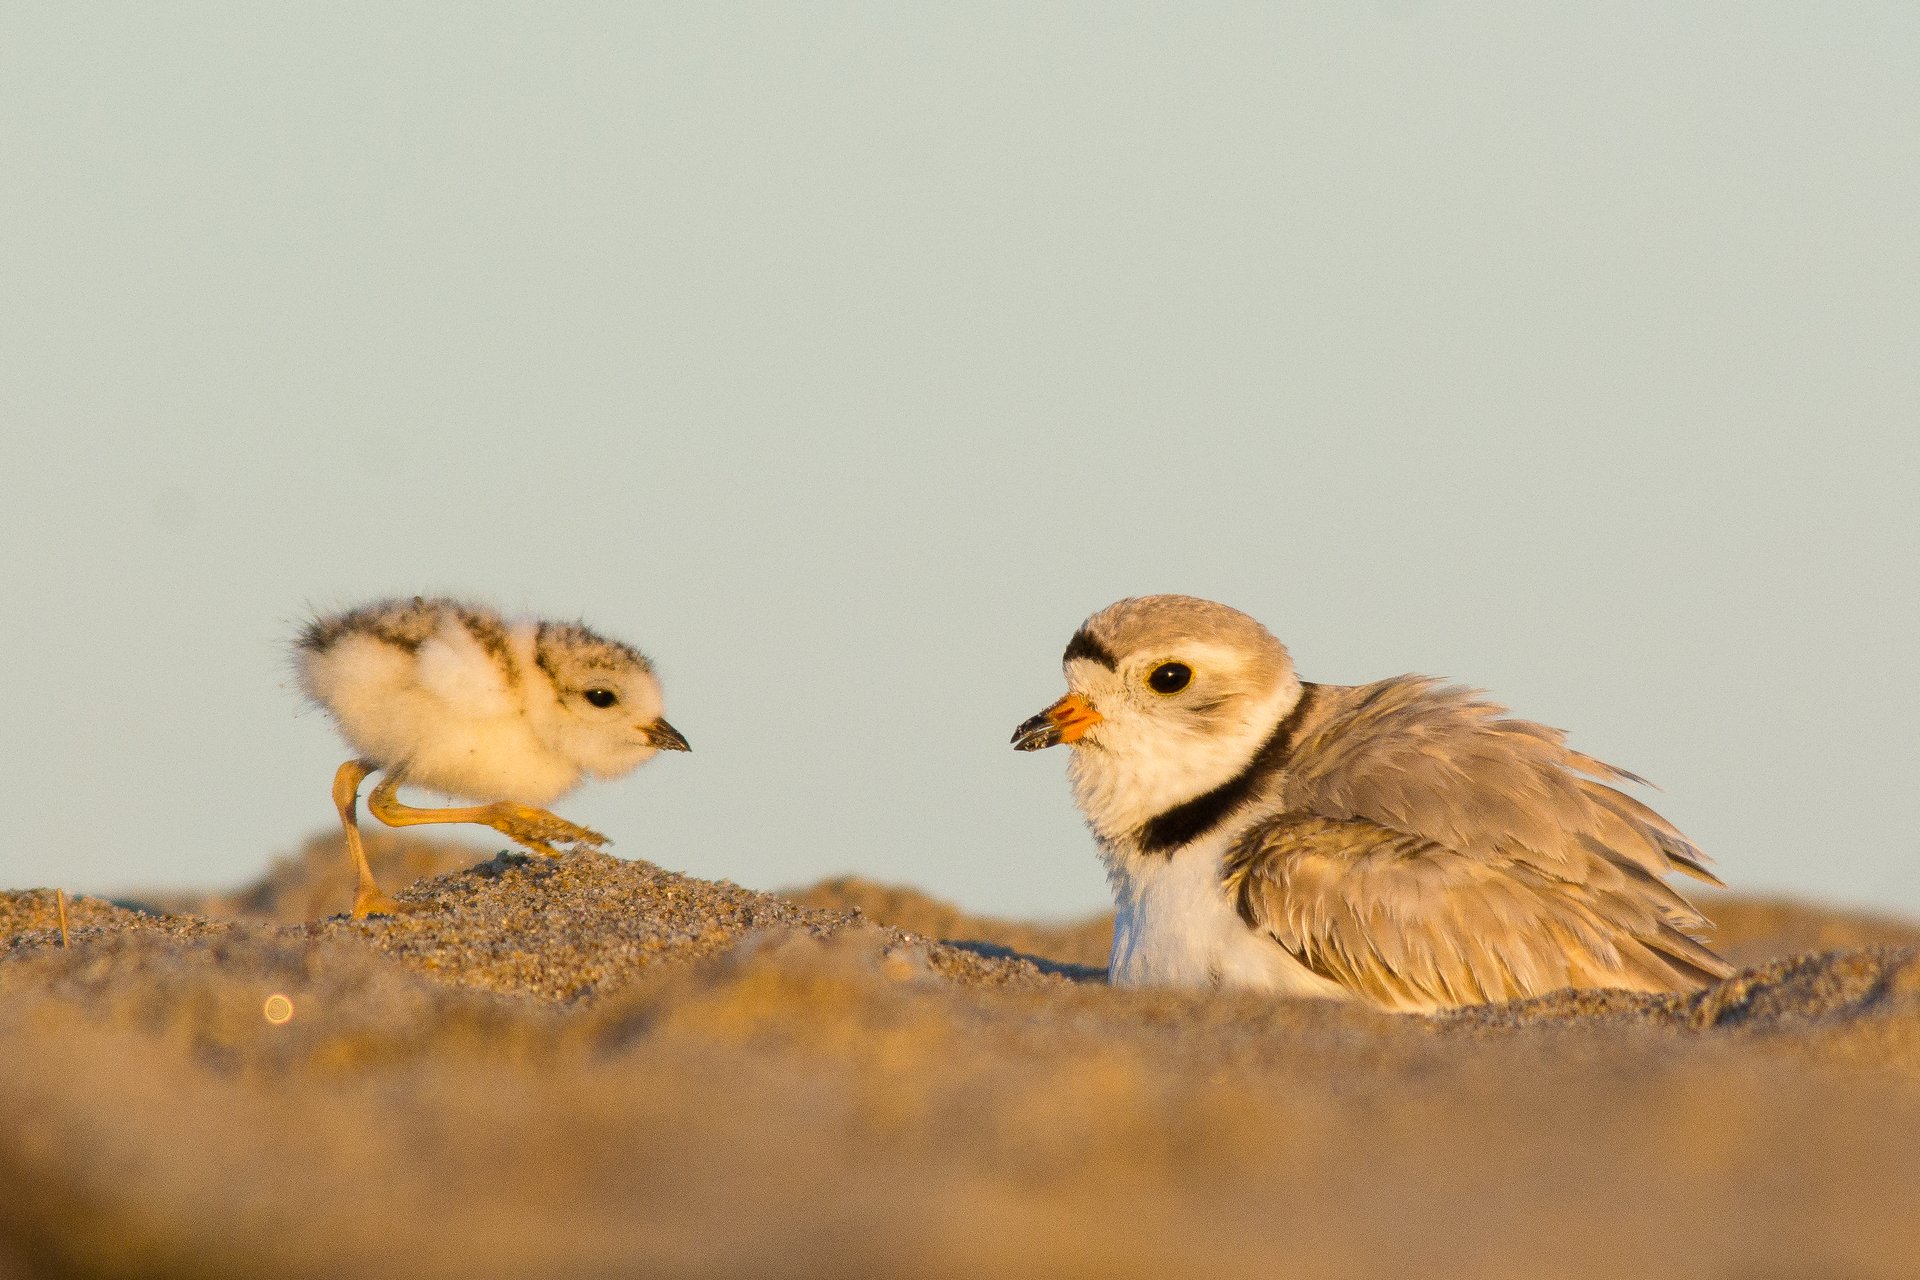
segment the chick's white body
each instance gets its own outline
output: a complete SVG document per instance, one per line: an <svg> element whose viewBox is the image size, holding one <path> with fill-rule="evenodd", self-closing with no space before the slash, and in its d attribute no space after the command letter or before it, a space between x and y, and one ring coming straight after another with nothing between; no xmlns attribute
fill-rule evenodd
<svg viewBox="0 0 1920 1280"><path fill-rule="evenodd" d="M443 627L413 654L371 635L350 635L306 664L306 686L310 696L327 708L354 752L379 763L404 765L409 780L455 797L479 800L504 799L543 807L573 789L581 779L581 768L538 738L526 703L533 697L551 698L543 689L510 686L501 669L464 627ZM522 623L507 634L521 669L532 667L532 627Z"/></svg>
<svg viewBox="0 0 1920 1280"><path fill-rule="evenodd" d="M411 601L372 606L316 623L299 649L302 688L331 716L354 751L381 768L400 771L414 784L466 799L544 806L575 788L588 774L604 779L619 777L654 755L661 707L658 686L640 655L579 628L527 620L507 621L487 611L447 601ZM585 700L588 691L617 700L605 709Z"/></svg>

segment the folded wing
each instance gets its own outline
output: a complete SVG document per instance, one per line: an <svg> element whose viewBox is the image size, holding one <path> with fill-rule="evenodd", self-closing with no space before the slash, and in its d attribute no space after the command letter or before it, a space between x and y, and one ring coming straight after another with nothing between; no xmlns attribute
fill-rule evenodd
<svg viewBox="0 0 1920 1280"><path fill-rule="evenodd" d="M1474 857L1364 821L1284 814L1249 831L1231 850L1226 861L1226 884L1244 921L1269 935L1307 968L1384 1007L1415 1012L1453 1005L1518 999L1568 987L1612 987L1652 991L1685 990L1726 975L1730 967L1671 920L1658 895L1634 874L1573 879L1549 876L1523 860Z"/></svg>
<svg viewBox="0 0 1920 1280"><path fill-rule="evenodd" d="M1715 883L1703 854L1659 815L1607 783L1638 778L1566 747L1561 731L1514 718L1470 692L1417 676L1349 689L1313 688L1316 705L1285 765L1281 814L1248 831L1228 854L1228 884L1244 919L1268 933L1309 968L1389 1007L1411 1010L1527 996L1570 986L1677 991L1726 975L1730 968L1691 935L1707 923L1661 876L1675 869Z"/></svg>

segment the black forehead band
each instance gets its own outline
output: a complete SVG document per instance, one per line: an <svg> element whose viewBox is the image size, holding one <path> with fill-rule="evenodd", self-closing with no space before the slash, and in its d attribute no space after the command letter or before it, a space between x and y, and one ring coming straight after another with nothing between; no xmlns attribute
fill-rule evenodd
<svg viewBox="0 0 1920 1280"><path fill-rule="evenodd" d="M1084 628L1075 633L1068 644L1063 655L1063 664L1078 658L1092 661L1110 670L1117 670L1117 661L1110 651Z"/></svg>

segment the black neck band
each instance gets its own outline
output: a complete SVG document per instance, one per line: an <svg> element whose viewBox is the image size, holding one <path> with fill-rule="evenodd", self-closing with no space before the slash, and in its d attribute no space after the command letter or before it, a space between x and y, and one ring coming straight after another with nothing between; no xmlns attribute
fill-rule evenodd
<svg viewBox="0 0 1920 1280"><path fill-rule="evenodd" d="M1314 685L1302 684L1300 698L1242 770L1219 787L1160 813L1143 824L1137 833L1137 844L1143 855L1159 853L1171 857L1174 851L1208 832L1254 795L1265 779L1282 768L1294 744L1294 736L1306 712Z"/></svg>

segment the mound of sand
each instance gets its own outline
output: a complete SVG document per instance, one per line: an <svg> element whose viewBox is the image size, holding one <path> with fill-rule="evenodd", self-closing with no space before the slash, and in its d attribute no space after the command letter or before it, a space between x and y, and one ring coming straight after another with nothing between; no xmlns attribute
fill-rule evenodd
<svg viewBox="0 0 1920 1280"><path fill-rule="evenodd" d="M1068 976L1093 977L1106 966L1112 928L1111 912L1063 923L1016 922L974 915L916 889L847 876L781 891L787 901L833 913L857 912L872 921L931 938L966 942L982 949L1001 948L1036 958ZM1699 896L1715 926L1708 940L1734 963L1747 967L1799 953L1883 946L1920 946L1920 924L1857 912L1770 899L1711 893ZM323 832L308 839L293 855L279 859L255 882L234 890L198 893L176 892L137 894L132 901L164 912L210 919L289 924L317 920L343 911L352 900L355 881L336 832ZM391 889L479 864L496 855L474 844L370 827L364 834L369 859L381 884Z"/></svg>
<svg viewBox="0 0 1920 1280"><path fill-rule="evenodd" d="M501 857L412 885L394 920L271 923L304 889L293 871L222 920L75 900L62 946L50 892L0 894L0 1275L302 1276L935 1275L1906 1276L1920 1248L1920 955L1883 945L1777 959L1688 997L1586 992L1426 1019L1243 995L1119 991L1072 975L1104 949L1098 921L1061 929L974 920L910 891L842 881L781 898L595 855L548 863ZM1907 927L1776 906L1715 904L1760 952L1765 940Z"/></svg>

